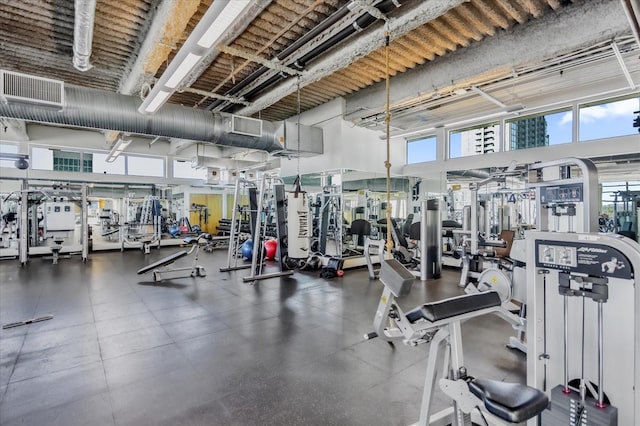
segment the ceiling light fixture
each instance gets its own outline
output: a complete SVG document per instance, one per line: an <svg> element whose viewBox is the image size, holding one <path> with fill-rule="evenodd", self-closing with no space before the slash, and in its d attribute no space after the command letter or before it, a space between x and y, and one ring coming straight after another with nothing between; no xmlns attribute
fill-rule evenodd
<svg viewBox="0 0 640 426"><path fill-rule="evenodd" d="M138 109L140 113L146 114L155 113L183 83L210 52L220 41L227 31L236 23L238 19L252 4L252 0L218 0L214 1L157 82Z"/></svg>
<svg viewBox="0 0 640 426"><path fill-rule="evenodd" d="M105 161L111 163L129 146L132 140L126 140L119 138L112 148L107 157Z"/></svg>

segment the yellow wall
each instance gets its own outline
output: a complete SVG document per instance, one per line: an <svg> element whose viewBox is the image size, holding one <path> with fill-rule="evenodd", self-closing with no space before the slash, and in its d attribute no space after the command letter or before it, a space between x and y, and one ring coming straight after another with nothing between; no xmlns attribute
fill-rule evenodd
<svg viewBox="0 0 640 426"><path fill-rule="evenodd" d="M209 214L207 224L204 224L204 216L202 222L202 231L216 236L217 232L216 228L220 219L223 217L222 212L222 195L218 194L191 194L190 199L190 204L199 204L207 206ZM189 220L191 225L200 225L199 221L200 213L197 211L189 211Z"/></svg>

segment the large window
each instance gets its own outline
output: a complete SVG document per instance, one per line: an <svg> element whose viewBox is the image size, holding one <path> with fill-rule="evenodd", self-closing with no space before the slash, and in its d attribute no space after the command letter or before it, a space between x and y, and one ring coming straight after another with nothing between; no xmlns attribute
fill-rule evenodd
<svg viewBox="0 0 640 426"><path fill-rule="evenodd" d="M127 174L132 175L154 177L164 177L164 162L163 158L141 157L127 155Z"/></svg>
<svg viewBox="0 0 640 426"><path fill-rule="evenodd" d="M488 123L480 126L467 128L450 132L449 137L449 158L455 158L479 155L490 153L499 152L500 127L499 123Z"/></svg>
<svg viewBox="0 0 640 426"><path fill-rule="evenodd" d="M177 178L194 179L198 179L207 180L207 172L206 168L193 168L191 161L173 160L173 177Z"/></svg>
<svg viewBox="0 0 640 426"><path fill-rule="evenodd" d="M602 101L581 105L579 109L579 140L584 141L638 134L638 128L632 127L637 114L633 112L640 110L640 97L636 96L632 98L611 100L604 103Z"/></svg>
<svg viewBox="0 0 640 426"><path fill-rule="evenodd" d="M573 139L572 132L573 112L570 110L552 112L542 115L531 116L507 121L509 140L509 146L511 150L527 149L567 143L571 143Z"/></svg>
<svg viewBox="0 0 640 426"><path fill-rule="evenodd" d="M106 158L107 158L109 154L95 153L93 155L93 173L124 175L125 173L125 156L118 156L114 161L110 163L106 162Z"/></svg>
<svg viewBox="0 0 640 426"><path fill-rule="evenodd" d="M0 143L0 153L15 154L19 153L18 152L18 145L12 144ZM0 160L0 167L8 167L12 168L15 167L15 160Z"/></svg>
<svg viewBox="0 0 640 426"><path fill-rule="evenodd" d="M435 136L424 138L422 139L407 141L407 164L411 164L431 161L435 161L437 158L437 140Z"/></svg>

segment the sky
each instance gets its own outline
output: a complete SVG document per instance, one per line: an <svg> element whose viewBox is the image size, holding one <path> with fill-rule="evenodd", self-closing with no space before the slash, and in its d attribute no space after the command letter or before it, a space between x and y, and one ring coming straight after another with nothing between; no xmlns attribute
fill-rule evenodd
<svg viewBox="0 0 640 426"><path fill-rule="evenodd" d="M640 110L640 98L633 98L614 102L581 108L579 114L580 119L578 132L580 142L590 141L604 138L638 134L638 129L632 126L633 120L638 115L633 112ZM549 140L550 145L556 145L572 142L572 111L564 111L546 115ZM435 147L435 138L426 138L430 141L423 144L409 144L407 153L411 163L436 160ZM450 132L450 158L457 158L461 156L461 132Z"/></svg>

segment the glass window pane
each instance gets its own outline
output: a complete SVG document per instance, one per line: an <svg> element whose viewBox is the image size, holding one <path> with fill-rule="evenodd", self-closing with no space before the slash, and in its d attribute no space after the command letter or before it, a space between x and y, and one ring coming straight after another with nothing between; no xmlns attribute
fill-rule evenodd
<svg viewBox="0 0 640 426"><path fill-rule="evenodd" d="M174 160L173 163L173 177L178 178L195 179L199 179L206 180L207 176L207 172L206 168L201 168L199 169L193 168L190 161Z"/></svg>
<svg viewBox="0 0 640 426"><path fill-rule="evenodd" d="M146 176L155 177L164 177L164 161L162 158L127 156L128 167L127 168L128 175Z"/></svg>
<svg viewBox="0 0 640 426"><path fill-rule="evenodd" d="M2 153L17 154L18 152L18 145L12 144L1 143L0 146L0 152ZM8 167L12 168L15 167L15 160L0 160L0 167Z"/></svg>
<svg viewBox="0 0 640 426"><path fill-rule="evenodd" d="M117 157L112 163L108 163L105 161L108 155L109 154L93 153L93 173L101 173L112 174L125 175L125 158L122 156Z"/></svg>
<svg viewBox="0 0 640 426"><path fill-rule="evenodd" d="M564 110L566 111L553 112L543 115L526 117L516 120L512 120L508 121L510 148L512 150L526 149L554 145L563 144L572 142L572 129L573 115L571 110Z"/></svg>
<svg viewBox="0 0 640 426"><path fill-rule="evenodd" d="M579 113L579 140L584 141L638 134L638 128L633 128L633 123L637 116L634 112L640 110L640 97L636 97L628 99L615 100L597 104L588 104L580 106Z"/></svg>
<svg viewBox="0 0 640 426"><path fill-rule="evenodd" d="M45 170L54 170L54 160L53 151L47 148L33 147L31 150L31 154L30 161L32 169Z"/></svg>
<svg viewBox="0 0 640 426"><path fill-rule="evenodd" d="M407 142L407 164L411 164L430 161L435 161L437 158L437 141L435 136Z"/></svg>
<svg viewBox="0 0 640 426"><path fill-rule="evenodd" d="M479 126L453 131L449 135L449 158L455 158L485 154L490 153L499 152L500 127L498 123L490 123Z"/></svg>

